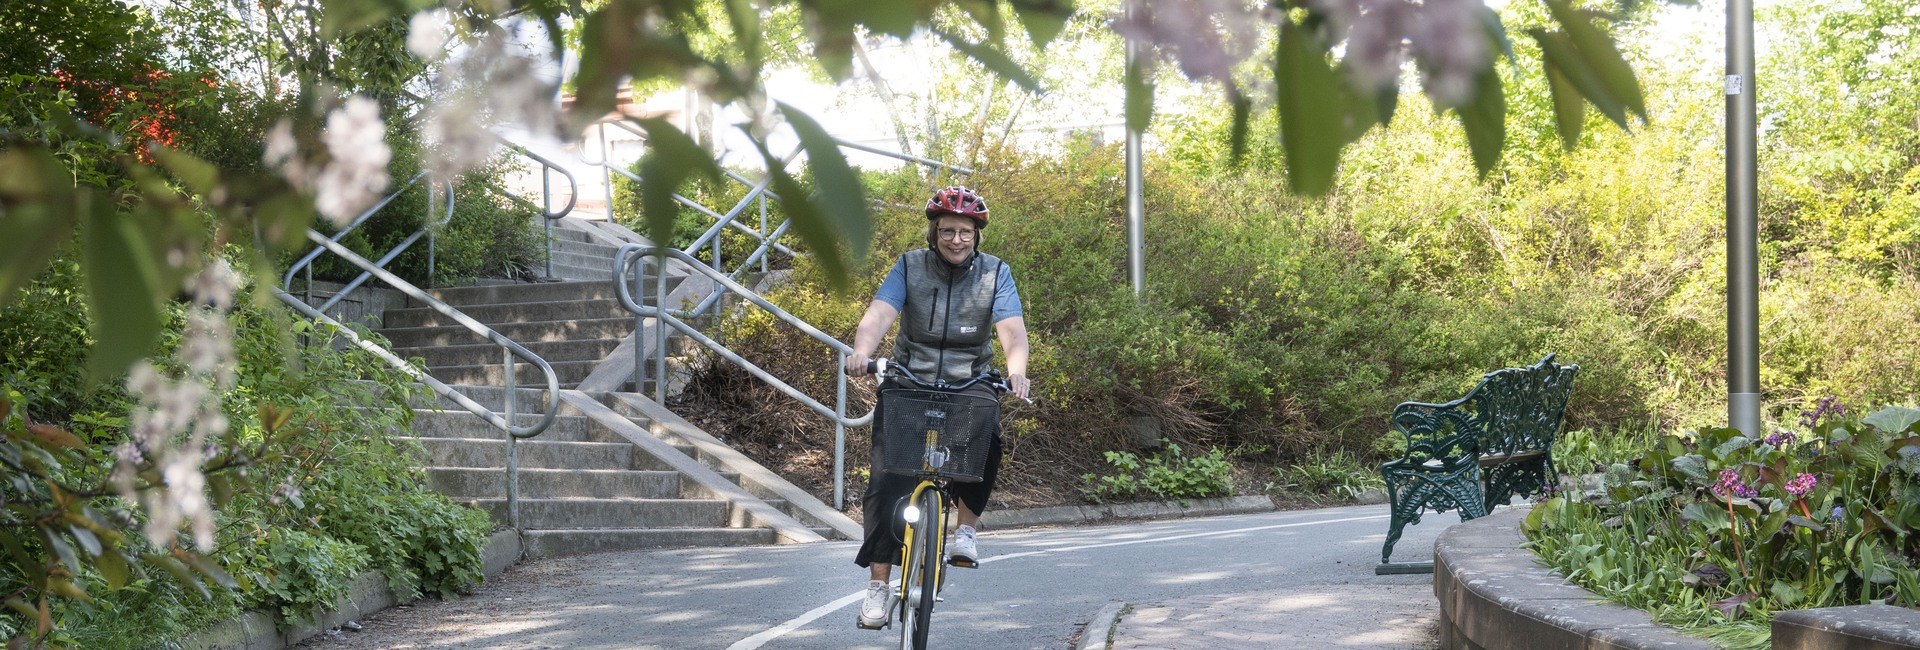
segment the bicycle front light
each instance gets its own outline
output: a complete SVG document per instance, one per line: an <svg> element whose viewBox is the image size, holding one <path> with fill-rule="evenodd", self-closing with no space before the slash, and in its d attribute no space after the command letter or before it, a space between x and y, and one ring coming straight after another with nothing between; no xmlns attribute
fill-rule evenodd
<svg viewBox="0 0 1920 650"><path fill-rule="evenodd" d="M902 513L903 519L909 523L917 521L921 513L919 508L915 505L909 504L903 508Z"/></svg>

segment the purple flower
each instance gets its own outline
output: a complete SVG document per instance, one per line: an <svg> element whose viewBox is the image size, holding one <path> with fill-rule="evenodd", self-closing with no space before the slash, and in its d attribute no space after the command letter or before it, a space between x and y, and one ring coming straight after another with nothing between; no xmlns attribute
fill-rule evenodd
<svg viewBox="0 0 1920 650"><path fill-rule="evenodd" d="M1710 488L1714 493L1723 497L1732 496L1747 498L1757 496L1757 491L1742 481L1738 472L1733 469L1724 469L1719 476L1719 480Z"/></svg>
<svg viewBox="0 0 1920 650"><path fill-rule="evenodd" d="M1813 475L1808 473L1798 473L1795 477L1786 483L1785 490L1789 493L1796 496L1801 496L1805 494L1818 484L1817 478Z"/></svg>
<svg viewBox="0 0 1920 650"><path fill-rule="evenodd" d="M1797 434L1790 431L1778 431L1773 434L1766 437L1763 442L1768 445L1777 448L1781 448L1785 446L1790 445L1797 441Z"/></svg>
<svg viewBox="0 0 1920 650"><path fill-rule="evenodd" d="M1813 411L1802 411L1801 424L1810 429L1817 425L1823 417L1829 416L1844 417L1847 409L1837 398L1830 396L1821 398Z"/></svg>

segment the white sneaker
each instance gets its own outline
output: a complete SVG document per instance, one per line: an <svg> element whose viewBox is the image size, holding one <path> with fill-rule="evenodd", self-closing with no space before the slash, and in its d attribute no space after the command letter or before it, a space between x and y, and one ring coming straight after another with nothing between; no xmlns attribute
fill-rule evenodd
<svg viewBox="0 0 1920 650"><path fill-rule="evenodd" d="M978 551L975 530L969 526L962 526L957 529L954 540L950 545L948 563L954 566L966 568L977 568Z"/></svg>
<svg viewBox="0 0 1920 650"><path fill-rule="evenodd" d="M886 626L890 618L892 592L885 582L870 581L858 615L857 626L863 629L880 629Z"/></svg>

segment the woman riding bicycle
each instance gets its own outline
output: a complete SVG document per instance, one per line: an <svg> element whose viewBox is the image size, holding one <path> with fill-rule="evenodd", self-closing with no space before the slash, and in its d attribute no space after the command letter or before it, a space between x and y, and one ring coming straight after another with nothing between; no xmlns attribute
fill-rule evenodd
<svg viewBox="0 0 1920 650"><path fill-rule="evenodd" d="M1025 372L1029 350L1021 303L1009 266L1003 260L975 249L988 220L988 208L979 194L960 186L937 191L926 205L928 249L916 249L901 255L879 288L858 327L846 369L851 376L863 376L880 340L901 314L907 314L891 355L891 362L920 381L960 383L987 373L994 355L990 333L996 334L1005 350L1008 390L1025 399L1031 386ZM872 471L863 500L865 538L854 562L869 569L871 580L857 620L861 628L878 629L887 623L890 591L885 587L900 549L898 505L917 485L913 477ZM997 425L981 482L952 484L950 491L958 502L958 527L949 550L950 563L972 568L979 558L974 526L994 487L1002 450ZM872 431L883 431L884 410L875 412ZM967 388L993 398L992 389L983 383ZM907 387L906 383L890 378L880 388Z"/></svg>

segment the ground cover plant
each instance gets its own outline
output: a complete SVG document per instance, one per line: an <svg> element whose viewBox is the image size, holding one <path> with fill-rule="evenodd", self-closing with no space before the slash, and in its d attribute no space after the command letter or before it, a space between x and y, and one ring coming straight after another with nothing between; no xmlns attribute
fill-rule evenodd
<svg viewBox="0 0 1920 650"><path fill-rule="evenodd" d="M1651 611L1660 622L1685 628L1734 648L1765 648L1772 614L1781 610L1875 603L1920 606L1920 538L1912 534L1920 522L1920 408L1888 407L1864 414L1825 399L1794 426L1782 426L1761 438L1722 428L1664 437L1634 463L1611 465L1597 491L1574 491L1539 502L1528 515L1523 530L1542 560L1574 582L1612 601Z"/></svg>

